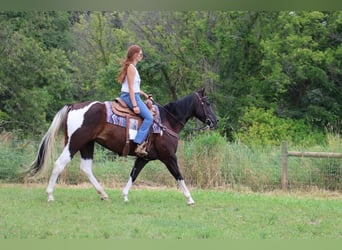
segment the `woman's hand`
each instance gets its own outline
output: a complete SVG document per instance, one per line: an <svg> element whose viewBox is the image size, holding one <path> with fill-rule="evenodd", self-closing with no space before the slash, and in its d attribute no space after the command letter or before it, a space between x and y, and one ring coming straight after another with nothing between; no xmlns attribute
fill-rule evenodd
<svg viewBox="0 0 342 250"><path fill-rule="evenodd" d="M154 101L153 96L152 98L152 94L148 94L146 98L147 99L152 100L150 101Z"/></svg>
<svg viewBox="0 0 342 250"><path fill-rule="evenodd" d="M133 110L135 114L139 114L140 112L140 110L138 106L133 106Z"/></svg>

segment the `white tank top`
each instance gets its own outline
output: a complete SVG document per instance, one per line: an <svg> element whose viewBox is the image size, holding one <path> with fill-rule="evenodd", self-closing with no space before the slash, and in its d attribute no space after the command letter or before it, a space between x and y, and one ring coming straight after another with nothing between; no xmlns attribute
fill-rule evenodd
<svg viewBox="0 0 342 250"><path fill-rule="evenodd" d="M135 66L132 64L131 64L135 69L136 72L134 78L133 87L134 93L139 93L140 91L140 83L141 81L139 73ZM122 86L121 90L122 92L126 92L128 93L129 91L128 78L126 74L123 84L122 82Z"/></svg>

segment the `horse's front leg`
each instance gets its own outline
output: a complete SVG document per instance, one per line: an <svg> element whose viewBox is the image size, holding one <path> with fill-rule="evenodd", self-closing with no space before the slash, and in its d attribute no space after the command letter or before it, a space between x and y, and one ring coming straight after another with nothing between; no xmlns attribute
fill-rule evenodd
<svg viewBox="0 0 342 250"><path fill-rule="evenodd" d="M188 205L194 205L195 203L186 185L185 184L184 180L180 171L179 168L177 161L177 157L174 155L169 156L171 157L162 160L162 161L166 166L170 172L176 180L181 188L186 199Z"/></svg>
<svg viewBox="0 0 342 250"><path fill-rule="evenodd" d="M132 178L131 176L130 176L128 181L125 187L122 192L122 196L124 200L124 202L128 202L129 201L128 198L128 194L131 187L133 183Z"/></svg>
<svg viewBox="0 0 342 250"><path fill-rule="evenodd" d="M122 196L125 202L128 202L128 194L131 187L141 171L148 162L149 161L142 158L137 158L131 171L129 179L125 187L122 192Z"/></svg>
<svg viewBox="0 0 342 250"><path fill-rule="evenodd" d="M187 204L190 205L194 205L195 203L186 185L185 184L184 180L179 180L177 181L179 186L182 190L186 199L187 199Z"/></svg>

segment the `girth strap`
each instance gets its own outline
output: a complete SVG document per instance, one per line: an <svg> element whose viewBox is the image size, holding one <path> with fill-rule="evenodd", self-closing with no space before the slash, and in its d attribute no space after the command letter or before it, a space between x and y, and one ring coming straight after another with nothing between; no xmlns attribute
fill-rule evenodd
<svg viewBox="0 0 342 250"><path fill-rule="evenodd" d="M177 139L179 139L179 135L177 133L170 129L165 126L156 120L153 121L157 124L158 124L158 125L163 131L172 136L176 138Z"/></svg>

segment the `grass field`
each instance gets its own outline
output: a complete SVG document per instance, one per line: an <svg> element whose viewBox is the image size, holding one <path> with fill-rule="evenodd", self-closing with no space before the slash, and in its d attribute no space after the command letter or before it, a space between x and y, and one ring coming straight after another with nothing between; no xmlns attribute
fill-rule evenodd
<svg viewBox="0 0 342 250"><path fill-rule="evenodd" d="M301 196L288 194L254 194L230 192L226 191L192 190L193 197L197 204L193 207L187 206L183 195L179 190L173 189L152 190L148 189L132 189L130 193L130 202L126 204L121 200L121 190L115 189L107 189L110 201L101 201L93 188L75 188L58 185L55 191L56 202L47 204L44 188L39 186L11 185L2 184L0 188L0 239L342 239L342 198Z"/></svg>

